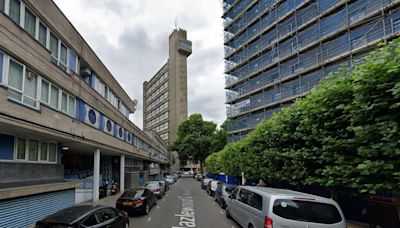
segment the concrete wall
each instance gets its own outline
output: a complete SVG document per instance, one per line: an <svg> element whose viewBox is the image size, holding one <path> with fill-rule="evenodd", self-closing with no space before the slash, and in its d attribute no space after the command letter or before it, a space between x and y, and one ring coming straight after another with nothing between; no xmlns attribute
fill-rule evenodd
<svg viewBox="0 0 400 228"><path fill-rule="evenodd" d="M10 185L16 184L24 182L24 183L28 180L33 183L41 183L58 181L62 181L64 177L63 165L51 164L26 163L2 162L0 162L0 187ZM31 172L34 170L36 172Z"/></svg>
<svg viewBox="0 0 400 228"><path fill-rule="evenodd" d="M91 189L77 189L79 188L75 189L75 204L78 204L83 202L92 200L93 198L93 190Z"/></svg>

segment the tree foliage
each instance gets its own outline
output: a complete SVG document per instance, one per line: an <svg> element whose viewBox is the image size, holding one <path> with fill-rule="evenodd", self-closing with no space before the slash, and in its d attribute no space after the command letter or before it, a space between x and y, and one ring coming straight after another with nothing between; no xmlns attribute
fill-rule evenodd
<svg viewBox="0 0 400 228"><path fill-rule="evenodd" d="M365 59L363 64L353 69L342 70L337 74L331 74L320 83L319 87L304 98L297 100L293 106L286 108L261 124L242 141L227 145L223 150L207 158L206 163L208 169L215 171L222 171L231 175L238 175L241 171L251 178L263 178L271 182L285 182L294 185L318 185L328 187L332 189L344 188L363 193L372 193L385 190L400 192L400 131L399 127L400 115L400 41L398 40L373 52Z"/></svg>
<svg viewBox="0 0 400 228"><path fill-rule="evenodd" d="M203 120L201 114L193 114L185 121L181 123L178 127L177 137L176 141L172 143L171 149L178 152L181 165L186 165L188 161L196 164L200 162L201 170L205 159L209 155L213 152L221 150L225 146L226 142L226 124L224 124L218 129L216 128L216 124L212 122Z"/></svg>

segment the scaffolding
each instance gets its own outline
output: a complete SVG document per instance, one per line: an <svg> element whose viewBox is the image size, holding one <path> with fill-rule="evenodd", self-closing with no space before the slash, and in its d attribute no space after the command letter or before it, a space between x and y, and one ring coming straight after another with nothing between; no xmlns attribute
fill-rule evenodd
<svg viewBox="0 0 400 228"><path fill-rule="evenodd" d="M237 13L238 17L233 19L231 27L240 26L230 31L235 35L225 46L226 65L227 111L228 117L232 122L228 128L228 132L239 134L255 127L260 120L266 117L265 113L289 103L295 99L308 93L317 86L320 80L331 72L336 73L342 68L349 68L359 65L364 57L376 43L392 39L400 34L400 8L395 0L362 0L352 1L330 0L317 0L313 1L301 0L275 1L259 1L250 7L243 6L247 13ZM260 4L269 4L270 8L256 9ZM249 103L244 107L236 106L244 101ZM253 0L248 0L246 4L253 4ZM245 127L242 123L248 123Z"/></svg>

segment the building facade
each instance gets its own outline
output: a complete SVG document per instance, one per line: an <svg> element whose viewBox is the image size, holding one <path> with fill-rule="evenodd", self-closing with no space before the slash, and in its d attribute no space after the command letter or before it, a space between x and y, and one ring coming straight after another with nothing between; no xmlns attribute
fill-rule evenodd
<svg viewBox="0 0 400 228"><path fill-rule="evenodd" d="M303 96L310 92L324 76L331 72L336 73L343 67L352 67L360 63L364 57L380 43L389 41L394 38L398 37L400 30L400 8L398 1L392 0L223 0L225 59L226 98L228 122L228 142L241 140L263 120L271 117L273 113L293 103L295 99Z"/></svg>
<svg viewBox="0 0 400 228"><path fill-rule="evenodd" d="M169 38L169 57L167 61L155 75L150 80L143 83L143 126L144 130L157 132L164 141L168 144L176 141L177 128L180 123L187 119L188 113L187 84L187 59L192 52L192 42L187 39L187 32L182 29L175 29L171 34Z"/></svg>
<svg viewBox="0 0 400 228"><path fill-rule="evenodd" d="M29 227L37 221L58 210L86 200L96 201L99 197L99 185L117 181L122 189L138 185L149 179L154 179L168 169L170 163L171 155L165 145L141 130L128 119L129 115L135 111L136 102L132 101L117 81L52 0L0 0L0 227Z"/></svg>

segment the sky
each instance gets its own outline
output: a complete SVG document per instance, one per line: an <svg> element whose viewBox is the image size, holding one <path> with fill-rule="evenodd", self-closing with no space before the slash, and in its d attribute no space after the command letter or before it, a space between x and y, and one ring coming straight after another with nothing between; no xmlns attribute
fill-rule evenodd
<svg viewBox="0 0 400 228"><path fill-rule="evenodd" d="M204 119L215 122L219 125L226 119L224 87L223 36L222 6L220 0L83 0L54 0L58 6L110 71L132 99L138 99L137 111L129 117L136 125L142 128L142 99L143 82L150 79L166 62L168 57L168 37L175 27L182 28L188 31L188 39L193 42L192 54L188 59L188 95L189 115L195 113L201 113Z"/></svg>

